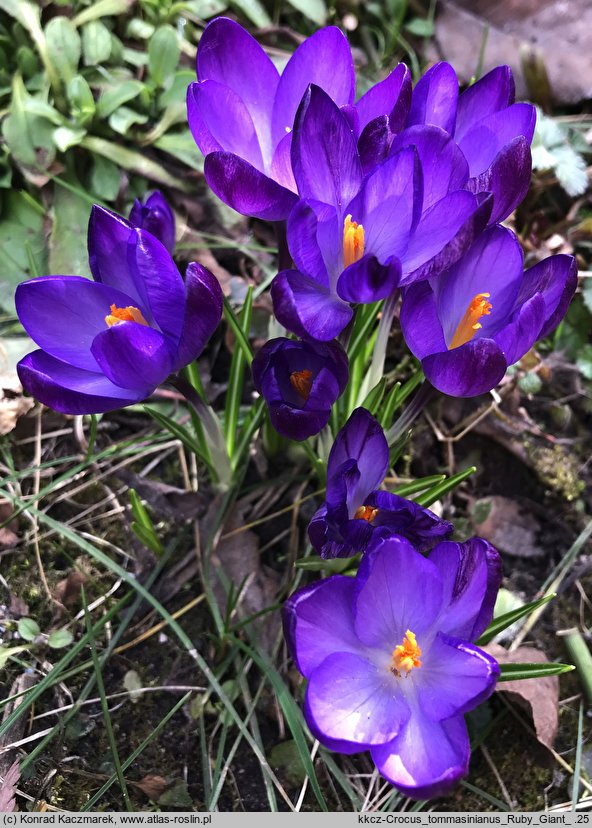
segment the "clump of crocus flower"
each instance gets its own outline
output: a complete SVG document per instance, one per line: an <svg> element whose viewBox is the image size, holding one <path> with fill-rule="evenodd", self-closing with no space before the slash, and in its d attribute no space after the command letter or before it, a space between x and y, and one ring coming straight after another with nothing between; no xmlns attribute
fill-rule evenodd
<svg viewBox="0 0 592 828"><path fill-rule="evenodd" d="M303 713L312 733L327 748L348 754L368 750L380 773L400 790L413 798L428 798L447 793L468 770L470 747L464 715L492 694L500 671L496 660L473 644L490 622L501 577L500 557L487 541L475 537L465 543L441 542L425 558L406 540L395 535L377 539L363 557L356 578L336 575L301 589L286 602L283 612L286 642L301 672L308 680Z"/></svg>
<svg viewBox="0 0 592 828"><path fill-rule="evenodd" d="M283 337L271 340L264 345L253 361L252 368L255 385L266 401L272 424L278 433L291 439L300 441L320 432L328 423L332 406L348 383L348 363L345 353L339 344L291 340Z"/></svg>
<svg viewBox="0 0 592 828"><path fill-rule="evenodd" d="M381 426L367 410L358 407L336 437L328 459L327 472L326 500L309 523L308 532L313 547L323 558L348 557L365 550L376 537L396 534L410 540L419 551L424 551L435 543L451 534L453 530L452 524L437 517L434 513L403 497L380 489L389 467L389 447Z"/></svg>
<svg viewBox="0 0 592 828"><path fill-rule="evenodd" d="M101 413L144 400L171 374L179 371L198 356L220 321L222 310L222 293L216 278L198 263L189 264L184 282L165 246L151 233L96 205L91 213L88 241L90 267L94 281L82 277L55 275L36 278L18 285L15 300L20 322L40 349L25 356L17 366L23 388L54 410L72 414Z"/></svg>
<svg viewBox="0 0 592 828"><path fill-rule="evenodd" d="M171 255L174 253L176 224L174 214L169 204L160 191L156 190L146 197L143 202L138 199L135 200L129 215L129 221L133 226L145 229L161 241Z"/></svg>
<svg viewBox="0 0 592 828"><path fill-rule="evenodd" d="M468 397L486 392L499 383L507 368L527 353L537 340L549 334L563 318L577 285L577 270L575 258L565 255L551 256L523 272L523 254L517 238L511 231L500 226L493 226L482 233L462 259L434 279L410 286L404 295L400 318L407 346L421 362L426 377L437 389L452 396Z"/></svg>

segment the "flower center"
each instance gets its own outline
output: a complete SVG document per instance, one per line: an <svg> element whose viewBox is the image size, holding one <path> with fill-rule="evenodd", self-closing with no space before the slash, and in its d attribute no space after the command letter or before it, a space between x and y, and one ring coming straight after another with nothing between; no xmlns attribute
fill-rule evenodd
<svg viewBox="0 0 592 828"><path fill-rule="evenodd" d="M344 267L347 267L362 258L364 254L365 239L364 230L362 225L352 221L352 215L347 215L344 222L343 239L344 261Z"/></svg>
<svg viewBox="0 0 592 828"><path fill-rule="evenodd" d="M312 386L312 371L304 368L303 370L292 372L289 377L291 385L295 390L306 402L309 398Z"/></svg>
<svg viewBox="0 0 592 828"><path fill-rule="evenodd" d="M472 299L454 334L448 349L451 350L465 344L471 340L475 334L482 326L479 321L483 315L489 315L492 309L492 304L486 300L490 297L490 293L478 293Z"/></svg>
<svg viewBox="0 0 592 828"><path fill-rule="evenodd" d="M139 309L133 306L129 306L124 308L118 308L114 303L110 307L110 313L105 317L105 321L108 327L110 327L121 322L132 321L143 325L148 326L147 322Z"/></svg>
<svg viewBox="0 0 592 828"><path fill-rule="evenodd" d="M406 678L413 668L417 668L421 667L421 658L422 652L417 643L415 635L412 631L408 629L402 643L395 648L392 654L392 665L389 669L399 678L403 672Z"/></svg>
<svg viewBox="0 0 592 828"><path fill-rule="evenodd" d="M361 505L356 511L354 515L354 519L361 519L366 521L370 523L374 520L379 510L376 508L366 505Z"/></svg>

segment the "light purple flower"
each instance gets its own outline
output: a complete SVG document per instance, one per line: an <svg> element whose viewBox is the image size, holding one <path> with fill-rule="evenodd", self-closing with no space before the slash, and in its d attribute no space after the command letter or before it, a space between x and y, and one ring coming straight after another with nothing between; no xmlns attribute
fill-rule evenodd
<svg viewBox="0 0 592 828"><path fill-rule="evenodd" d="M172 373L178 371L197 357L220 321L222 309L222 293L216 278L197 262L188 265L184 282L168 252L158 239L146 230L135 228L126 220L98 206L94 206L90 217L88 244L90 265L94 281L77 276L54 275L36 278L19 284L15 297L16 309L23 327L40 348L24 357L17 366L23 388L54 410L70 414L101 413L146 399Z"/></svg>
<svg viewBox="0 0 592 828"><path fill-rule="evenodd" d="M139 199L135 200L129 215L129 221L133 226L145 229L159 239L171 255L174 253L175 241L175 218L172 209L160 191L157 190L151 193L142 203Z"/></svg>
<svg viewBox="0 0 592 828"><path fill-rule="evenodd" d="M337 106L342 107L367 163L371 163L378 149L378 133L384 130L399 130L404 125L411 99L410 73L402 63L383 81L377 84L354 105L355 79L352 56L345 36L335 26L321 29L303 42L293 54L281 75L259 44L238 24L228 18L217 18L206 27L199 44L197 58L198 82L189 85L187 98L188 120L195 141L206 157L204 171L208 183L216 195L240 213L274 221L285 219L297 198L290 157L294 116L308 85L313 83L324 89Z"/></svg>
<svg viewBox="0 0 592 828"><path fill-rule="evenodd" d="M403 497L379 489L388 470L389 460L389 447L381 426L365 408L357 408L336 436L328 459L326 500L314 516L308 528L309 537L314 548L323 558L348 557L365 550L378 535L397 534L410 540L420 551L424 551L435 543L451 534L453 526L430 511Z"/></svg>
<svg viewBox="0 0 592 828"><path fill-rule="evenodd" d="M577 270L575 258L565 255L551 256L523 272L523 254L517 238L509 229L494 225L482 233L463 258L435 279L410 286L405 292L400 317L401 326L408 347L421 362L426 377L437 389L452 396L467 397L485 393L499 383L509 366L516 362L541 338L548 335L564 316L577 284Z"/></svg>
<svg viewBox="0 0 592 828"><path fill-rule="evenodd" d="M287 602L283 611L285 636L298 668L308 680L303 713L312 733L325 747L345 754L368 750L380 773L406 795L419 799L447 794L468 770L470 746L463 715L492 695L499 672L497 661L473 644L489 624L501 578L500 557L487 541L475 537L465 543L441 542L426 560L406 539L394 537L378 539L364 556L356 578L337 575L299 590Z"/></svg>

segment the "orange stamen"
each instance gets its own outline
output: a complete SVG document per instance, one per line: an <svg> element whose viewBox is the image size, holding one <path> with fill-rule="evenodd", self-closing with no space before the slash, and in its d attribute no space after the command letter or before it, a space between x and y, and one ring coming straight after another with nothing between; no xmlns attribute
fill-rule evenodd
<svg viewBox="0 0 592 828"><path fill-rule="evenodd" d="M483 327L479 321L484 315L489 315L493 306L486 300L490 297L490 293L479 293L474 296L469 305L456 330L448 347L449 351L469 342L474 336L476 331Z"/></svg>
<svg viewBox="0 0 592 828"><path fill-rule="evenodd" d="M356 511L354 515L354 519L361 519L365 520L370 523L374 520L379 510L376 508L366 505L361 505Z"/></svg>
<svg viewBox="0 0 592 828"><path fill-rule="evenodd" d="M106 324L110 327L121 322L127 322L129 321L148 326L147 322L139 309L133 306L129 306L124 308L118 308L114 303L110 307L110 313L105 318Z"/></svg>
<svg viewBox="0 0 592 828"><path fill-rule="evenodd" d="M312 386L312 372L306 368L302 370L291 373L289 378L292 386L296 391L306 402L309 398Z"/></svg>
<svg viewBox="0 0 592 828"><path fill-rule="evenodd" d="M421 658L422 652L417 643L416 638L414 633L408 629L402 643L395 648L392 654L392 665L390 669L398 678L403 671L407 677L412 669L421 667Z"/></svg>
<svg viewBox="0 0 592 828"><path fill-rule="evenodd" d="M363 226L352 220L352 215L347 215L344 221L343 239L344 261L344 267L347 267L362 258L364 254L365 240L365 235Z"/></svg>

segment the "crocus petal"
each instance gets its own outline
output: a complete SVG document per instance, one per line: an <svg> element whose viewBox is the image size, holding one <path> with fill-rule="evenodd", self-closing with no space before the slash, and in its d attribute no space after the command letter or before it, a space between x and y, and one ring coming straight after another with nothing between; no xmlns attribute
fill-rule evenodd
<svg viewBox="0 0 592 828"><path fill-rule="evenodd" d="M272 61L253 37L237 23L227 18L217 18L206 26L199 43L197 58L197 73L200 81L211 80L227 86L242 99L250 114L258 134L264 158L271 158L271 123L274 99L279 82L279 74Z"/></svg>
<svg viewBox="0 0 592 828"><path fill-rule="evenodd" d="M444 273L433 280L433 288L446 341L449 345L461 320L472 299L479 293L488 293L492 308L490 313L479 320L482 326L478 336L492 336L506 324L515 304L522 278L523 254L517 238L509 229L499 226L494 226L481 233L464 256Z"/></svg>
<svg viewBox="0 0 592 828"><path fill-rule="evenodd" d="M221 149L238 155L257 169L263 170L263 161L258 138L251 115L244 102L230 87L212 80L207 80L200 83L194 83L189 86L187 95L188 109L188 120L194 139L204 155Z"/></svg>
<svg viewBox="0 0 592 828"><path fill-rule="evenodd" d="M65 363L38 349L24 357L17 366L18 375L24 389L41 402L54 410L70 415L101 413L117 409L139 401L146 396L131 389L125 389L115 385L101 373L87 371Z"/></svg>
<svg viewBox="0 0 592 828"><path fill-rule="evenodd" d="M446 350L446 343L437 311L435 296L428 282L420 281L412 285L404 291L400 315L400 322L403 334L407 345L413 354L420 360L429 354Z"/></svg>
<svg viewBox="0 0 592 828"><path fill-rule="evenodd" d="M492 620L495 602L502 578L502 566L499 553L489 542L481 538L472 538L463 543L448 541L438 544L430 554L430 559L440 571L444 585L443 611L438 622L439 630L451 636L467 640L476 640L483 632Z"/></svg>
<svg viewBox="0 0 592 828"><path fill-rule="evenodd" d="M413 91L412 100L407 125L411 126L419 124L438 126L450 133L454 133L458 94L458 82L455 71L450 64L442 62L435 65L424 74Z"/></svg>
<svg viewBox="0 0 592 828"><path fill-rule="evenodd" d="M529 269L525 272L517 300L518 306L524 302L535 292L540 292L545 302L545 323L538 335L541 339L551 333L564 316L577 286L577 263L573 256L561 254L546 258Z"/></svg>
<svg viewBox="0 0 592 828"><path fill-rule="evenodd" d="M443 592L442 579L436 566L427 559L420 556L407 540L396 536L391 536L374 541L363 557L359 568L358 581L361 585L357 599L355 613L355 627L358 637L369 646L382 649L389 655L404 639L408 629L416 635L418 645L422 647L422 634L428 634L433 624L433 618L439 614L442 604Z"/></svg>
<svg viewBox="0 0 592 828"><path fill-rule="evenodd" d="M369 122L362 132L358 140L358 150L364 175L370 172L375 166L383 161L388 155L390 147L392 136L387 116L380 116Z"/></svg>
<svg viewBox="0 0 592 828"><path fill-rule="evenodd" d="M365 230L365 250L372 253L383 262L394 255L400 258L406 248L409 235L418 219L422 201L421 171L417 154L414 148L407 148L388 158L366 177L358 193L347 206L347 213L352 215L352 220L363 225Z"/></svg>
<svg viewBox="0 0 592 828"><path fill-rule="evenodd" d="M398 691L396 684L397 680L384 664L376 664L354 653L333 652L310 675L307 691L308 708L317 731L331 739L338 739L367 746L383 744L393 739L409 719L409 708L402 692Z"/></svg>
<svg viewBox="0 0 592 828"><path fill-rule="evenodd" d="M122 217L98 205L93 205L88 226L88 241L89 263L92 274L96 281L121 291L131 298L131 304L141 309L146 320L150 325L154 322L150 310L146 286L138 276L137 269L130 265L130 247L136 243L135 229Z"/></svg>
<svg viewBox="0 0 592 828"><path fill-rule="evenodd" d="M324 287L329 288L329 277L318 237L321 222L329 222L334 225L337 221L334 208L317 202L312 203L302 200L295 205L289 216L287 226L287 236L290 253L297 268L303 273L308 274ZM338 257L337 238L335 234L335 256Z"/></svg>
<svg viewBox="0 0 592 828"><path fill-rule="evenodd" d="M545 303L541 294L535 294L517 309L506 325L494 335L494 339L502 351L508 365L512 365L528 352L539 337L544 323L545 313Z"/></svg>
<svg viewBox="0 0 592 828"><path fill-rule="evenodd" d="M206 157L204 164L204 172L208 185L219 198L238 212L250 216L271 221L281 221L286 219L297 198L296 194L287 189L262 173L246 161L234 154L225 152L213 152Z"/></svg>
<svg viewBox="0 0 592 828"><path fill-rule="evenodd" d="M456 141L461 141L465 134L478 123L492 114L500 110L504 110L514 102L515 89L512 72L509 66L502 65L495 68L465 90L459 97L458 102L455 135Z"/></svg>
<svg viewBox="0 0 592 828"><path fill-rule="evenodd" d="M438 275L457 261L469 247L486 223L490 205L483 206L473 194L463 190L459 190L444 197L423 214L411 236L407 250L403 260L404 284Z"/></svg>
<svg viewBox="0 0 592 828"><path fill-rule="evenodd" d="M388 744L372 748L372 758L381 774L407 796L416 799L426 799L446 795L468 771L470 756L470 744L463 715L440 722L432 722L418 710L414 710L409 722L400 735Z"/></svg>
<svg viewBox="0 0 592 828"><path fill-rule="evenodd" d="M536 110L531 104L518 103L493 113L479 122L466 132L459 145L468 162L471 177L477 176L489 168L501 150L516 138L522 136L530 144L534 130L536 118Z"/></svg>
<svg viewBox="0 0 592 828"><path fill-rule="evenodd" d="M358 488L360 499L374 490L381 484L388 469L389 455L388 444L378 421L363 407L354 410L345 424L336 436L328 458L327 471L328 482L336 474L342 474L343 465L354 460L360 475Z"/></svg>
<svg viewBox="0 0 592 828"><path fill-rule="evenodd" d="M185 279L185 306L182 330L172 370L177 371L197 358L218 325L221 318L223 305L223 297L221 288L217 280L210 271L198 263L192 262L187 267Z"/></svg>
<svg viewBox="0 0 592 828"><path fill-rule="evenodd" d="M282 609L282 617L285 637L291 654L302 674L307 678L329 656L335 652L360 653L364 648L356 636L353 624L353 608L355 581L345 576L336 575L326 579L320 580L295 592L285 603Z"/></svg>
<svg viewBox="0 0 592 828"><path fill-rule="evenodd" d="M128 219L132 225L143 228L160 240L170 254L174 253L175 239L175 219L173 211L161 192L157 190L150 194L143 204L136 198Z"/></svg>
<svg viewBox="0 0 592 828"><path fill-rule="evenodd" d="M437 541L446 537L453 532L453 525L449 522L442 519L428 509L422 507L414 502L387 491L378 490L370 494L365 500L365 504L379 510L372 523L373 528L382 527L409 540L419 552L427 549Z"/></svg>
<svg viewBox="0 0 592 828"><path fill-rule="evenodd" d="M297 112L292 143L292 167L301 198L316 200L327 203L341 210L351 199L358 189L363 177L355 139L346 119L337 106L322 89L313 85L307 89Z"/></svg>
<svg viewBox="0 0 592 828"><path fill-rule="evenodd" d="M303 703L303 711L306 722L310 731L314 738L322 742L323 746L327 749L346 755L357 753L365 750L365 746L359 744L354 742L349 742L342 739L330 739L317 728L315 721L310 709L306 694Z"/></svg>
<svg viewBox="0 0 592 828"><path fill-rule="evenodd" d="M353 313L349 305L331 293L316 281L295 270L281 271L272 282L271 291L275 315L280 323L292 332L301 337L309 336L320 341L329 341L335 338L346 326L352 317Z"/></svg>
<svg viewBox="0 0 592 828"><path fill-rule="evenodd" d="M99 370L96 360L91 352L92 341L97 334L107 329L105 318L110 312L111 303L123 308L133 304L133 299L116 289L78 276L47 276L26 281L17 286L15 297L16 310L22 325L37 345L51 355L78 368L95 372Z"/></svg>
<svg viewBox="0 0 592 828"><path fill-rule="evenodd" d="M489 220L491 224L502 221L515 209L525 196L531 181L531 153L529 144L525 138L521 136L516 138L501 150L489 168L475 177L469 179L466 186L470 191L475 193L490 192L493 196L493 206Z"/></svg>
<svg viewBox="0 0 592 828"><path fill-rule="evenodd" d="M279 184L287 189L295 192L297 188L291 165L291 146L293 133L291 132L285 135L275 148L272 160L271 169L271 177Z"/></svg>
<svg viewBox="0 0 592 828"><path fill-rule="evenodd" d="M330 408L319 410L297 410L282 402L271 402L269 406L269 413L271 422L275 430L280 434L290 439L302 441L320 432L329 422L330 414Z"/></svg>
<svg viewBox="0 0 592 828"><path fill-rule="evenodd" d="M439 633L423 655L421 667L413 671L414 686L417 696L418 705L424 715L436 722L471 710L490 696L494 690L500 672L498 663L494 658L477 647L467 642Z"/></svg>
<svg viewBox="0 0 592 828"><path fill-rule="evenodd" d="M391 133L400 132L405 123L411 102L411 74L405 64L401 63L382 81L375 84L357 101L356 106L359 117L359 127L361 131L373 120L380 116L388 116Z"/></svg>
<svg viewBox="0 0 592 828"><path fill-rule="evenodd" d="M422 367L428 381L444 394L457 397L472 397L488 392L500 382L506 372L507 364L499 345L491 339L476 339L452 350L426 356L422 361Z"/></svg>
<svg viewBox="0 0 592 828"><path fill-rule="evenodd" d="M363 303L375 302L386 298L392 294L400 282L401 276L401 263L395 256L391 257L385 264L381 264L374 255L368 254L346 268L339 278L337 285L337 292L341 299L348 302Z"/></svg>
<svg viewBox="0 0 592 828"><path fill-rule="evenodd" d="M468 164L453 138L442 128L431 126L415 126L405 130L393 139L390 152L394 154L405 148L414 147L419 157L422 172L423 190L422 210L424 211L451 192L464 188L469 176Z"/></svg>
<svg viewBox="0 0 592 828"><path fill-rule="evenodd" d="M297 109L309 84L314 84L319 87L339 106L352 103L355 95L355 76L352 56L347 39L338 28L332 26L321 29L305 40L294 52L283 71L278 85L273 108L272 127L272 136L274 145L278 143L285 134L286 129L292 130Z"/></svg>
<svg viewBox="0 0 592 828"><path fill-rule="evenodd" d="M92 351L100 368L115 385L135 390L147 397L170 373L172 366L171 352L166 339L160 332L135 322L123 322L114 325L96 336L93 342Z"/></svg>

